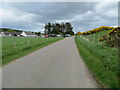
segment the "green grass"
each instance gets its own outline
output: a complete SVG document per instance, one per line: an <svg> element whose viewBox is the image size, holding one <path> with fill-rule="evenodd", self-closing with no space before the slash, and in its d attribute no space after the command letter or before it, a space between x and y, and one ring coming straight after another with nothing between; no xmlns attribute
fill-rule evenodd
<svg viewBox="0 0 120 90"><path fill-rule="evenodd" d="M84 37L89 39L89 41L93 42L98 43L98 41L101 37L102 38L103 35L107 35L108 37L108 32L112 30L104 30L106 31L102 31L94 34L86 35L82 35L80 36L84 36ZM106 42L101 42L104 43ZM94 40L93 41L93 39L94 39Z"/></svg>
<svg viewBox="0 0 120 90"><path fill-rule="evenodd" d="M105 34L109 31L104 31L106 32L100 32L95 34L89 35L84 36L86 35L81 36L89 39L89 41L88 41L84 39L79 36L76 36L75 39L77 46L78 49L82 58L83 58L86 64L90 70L96 78L104 87L113 88L118 88L118 70L117 72L118 68L118 52L117 48L115 48L105 47L104 44L98 43L98 39L97 36L100 35L100 37L104 34ZM93 37L95 38L94 42L92 41Z"/></svg>
<svg viewBox="0 0 120 90"><path fill-rule="evenodd" d="M48 45L64 38L61 37L49 38L33 37L3 37L2 40L2 65L4 65L16 59L26 55L38 49Z"/></svg>

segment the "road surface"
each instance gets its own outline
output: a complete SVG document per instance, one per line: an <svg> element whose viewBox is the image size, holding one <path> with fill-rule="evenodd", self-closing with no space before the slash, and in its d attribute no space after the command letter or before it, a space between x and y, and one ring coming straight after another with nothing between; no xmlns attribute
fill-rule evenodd
<svg viewBox="0 0 120 90"><path fill-rule="evenodd" d="M3 78L2 83L3 88L97 88L97 85L93 78L89 73L88 70L83 62L83 61L79 55L79 53L78 53L74 39L74 37L70 37L65 39L54 43L41 49L34 52L28 55L18 59L9 64L4 66L3 69L2 74Z"/></svg>

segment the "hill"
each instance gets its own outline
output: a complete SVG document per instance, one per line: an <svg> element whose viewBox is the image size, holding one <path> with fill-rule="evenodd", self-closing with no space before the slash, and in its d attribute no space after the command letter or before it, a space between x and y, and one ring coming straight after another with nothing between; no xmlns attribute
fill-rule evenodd
<svg viewBox="0 0 120 90"><path fill-rule="evenodd" d="M0 28L0 31L7 32L23 32L20 30L18 30L6 28Z"/></svg>

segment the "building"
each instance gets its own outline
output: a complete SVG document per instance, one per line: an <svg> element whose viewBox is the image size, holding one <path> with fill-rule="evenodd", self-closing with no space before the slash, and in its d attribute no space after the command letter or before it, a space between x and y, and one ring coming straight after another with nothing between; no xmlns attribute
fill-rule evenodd
<svg viewBox="0 0 120 90"><path fill-rule="evenodd" d="M0 37L5 36L6 36L2 30L0 33Z"/></svg>
<svg viewBox="0 0 120 90"><path fill-rule="evenodd" d="M29 32L24 32L26 31L20 32L2 32L4 31L0 32L0 36L8 36L6 37L15 36L23 36L27 37L36 36L35 33Z"/></svg>
<svg viewBox="0 0 120 90"><path fill-rule="evenodd" d="M34 34L36 33L28 32L23 31L20 35L23 36L38 36Z"/></svg>
<svg viewBox="0 0 120 90"><path fill-rule="evenodd" d="M21 36L19 35L23 32L5 32L3 33L7 36Z"/></svg>

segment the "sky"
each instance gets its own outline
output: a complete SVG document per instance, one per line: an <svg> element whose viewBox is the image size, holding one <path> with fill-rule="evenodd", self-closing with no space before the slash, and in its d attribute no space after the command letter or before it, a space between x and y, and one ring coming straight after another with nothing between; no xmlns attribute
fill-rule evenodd
<svg viewBox="0 0 120 90"><path fill-rule="evenodd" d="M0 18L1 16L0 21L2 21L2 25L0 25L0 27L16 29L27 31L32 31L39 32L39 31L43 32L45 23L51 22L52 23L70 22L72 24L74 32L76 33L79 31L81 32L90 30L94 28L96 28L100 26L118 26L118 3L116 2L1 2L2 6L0 8Z"/></svg>

